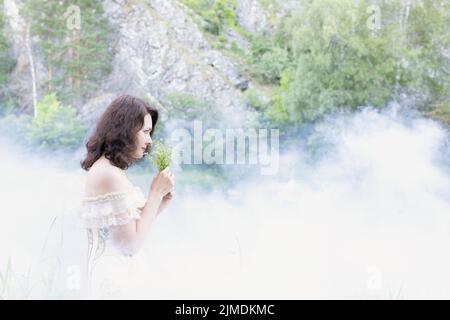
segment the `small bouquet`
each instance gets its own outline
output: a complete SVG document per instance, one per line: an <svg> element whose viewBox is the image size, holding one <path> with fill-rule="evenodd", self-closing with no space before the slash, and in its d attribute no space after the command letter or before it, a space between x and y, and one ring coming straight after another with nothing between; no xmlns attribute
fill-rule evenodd
<svg viewBox="0 0 450 320"><path fill-rule="evenodd" d="M150 160L155 167L160 172L170 166L172 161L172 148L162 142L156 142L154 145L154 152L152 156L151 155Z"/></svg>
<svg viewBox="0 0 450 320"><path fill-rule="evenodd" d="M160 172L165 169L171 165L172 155L172 148L162 142L156 142L154 146L155 150L154 151L153 157L151 157L153 164L158 170Z"/></svg>

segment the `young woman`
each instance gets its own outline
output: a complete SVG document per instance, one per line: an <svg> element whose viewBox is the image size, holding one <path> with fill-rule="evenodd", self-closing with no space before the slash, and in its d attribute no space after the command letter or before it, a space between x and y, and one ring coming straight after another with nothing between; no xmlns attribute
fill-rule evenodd
<svg viewBox="0 0 450 320"><path fill-rule="evenodd" d="M88 297L96 299L137 297L145 276L145 265L139 251L157 216L171 202L175 176L167 168L154 177L146 197L127 177L126 171L132 164L141 159L148 153L152 142L152 138L158 119L158 112L144 101L128 95L117 97L108 107L97 123L95 131L86 144L87 155L80 165L88 172L86 178L85 193L80 210L80 217L88 232Z"/></svg>

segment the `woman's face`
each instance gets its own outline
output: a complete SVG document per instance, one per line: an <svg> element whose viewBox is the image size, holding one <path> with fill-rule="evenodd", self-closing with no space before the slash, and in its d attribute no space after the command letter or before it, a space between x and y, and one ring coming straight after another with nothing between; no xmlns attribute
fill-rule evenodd
<svg viewBox="0 0 450 320"><path fill-rule="evenodd" d="M153 143L151 138L150 133L152 129L152 119L151 117L148 113L144 118L144 123L141 129L137 132L136 137L136 143L137 147L134 156L138 159L143 158L145 152L147 154L149 146Z"/></svg>

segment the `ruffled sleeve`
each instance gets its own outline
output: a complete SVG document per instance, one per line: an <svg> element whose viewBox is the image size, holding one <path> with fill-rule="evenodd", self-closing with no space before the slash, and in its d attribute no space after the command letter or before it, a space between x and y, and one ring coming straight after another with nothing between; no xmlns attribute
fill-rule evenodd
<svg viewBox="0 0 450 320"><path fill-rule="evenodd" d="M140 219L140 214L142 209L146 203L146 199L138 187L134 187L129 190L117 192L113 192L95 196L83 198L81 204L79 211L79 216L83 225L87 228L102 228L120 225L125 225L133 219Z"/></svg>

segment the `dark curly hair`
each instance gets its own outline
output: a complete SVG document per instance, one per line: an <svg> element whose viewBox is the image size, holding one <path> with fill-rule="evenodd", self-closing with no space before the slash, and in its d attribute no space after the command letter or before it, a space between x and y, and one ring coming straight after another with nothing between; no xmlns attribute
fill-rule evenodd
<svg viewBox="0 0 450 320"><path fill-rule="evenodd" d="M97 160L104 154L107 159L114 165L122 169L128 168L135 160L132 156L136 148L136 134L142 127L144 123L144 117L148 114L150 114L153 124L150 134L152 137L158 118L158 111L143 100L129 95L123 95L116 98L107 108L102 115L98 122L94 132L86 143L87 153L86 158L81 162L81 166L84 170L88 171L94 163Z"/></svg>

